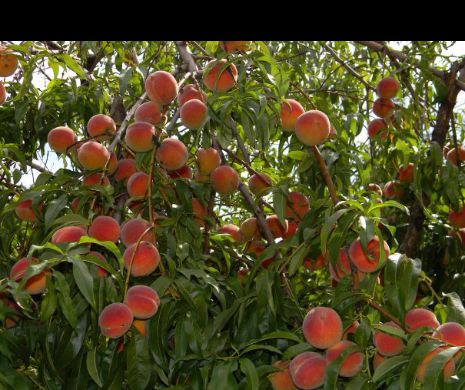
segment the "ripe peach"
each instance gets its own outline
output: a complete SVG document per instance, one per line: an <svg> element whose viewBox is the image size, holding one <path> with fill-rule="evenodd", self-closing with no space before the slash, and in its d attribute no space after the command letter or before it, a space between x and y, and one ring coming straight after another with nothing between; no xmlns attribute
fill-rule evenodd
<svg viewBox="0 0 465 390"><path fill-rule="evenodd" d="M195 181L196 181L199 183L207 183L210 181L210 177L209 174L203 174L198 171L195 171L194 176Z"/></svg>
<svg viewBox="0 0 465 390"><path fill-rule="evenodd" d="M233 238L236 244L240 244L242 242L242 238L241 233L239 227L233 224L227 224L218 228L218 233L222 234L226 234Z"/></svg>
<svg viewBox="0 0 465 390"><path fill-rule="evenodd" d="M366 254L364 253L360 239L353 241L349 249L349 253L350 259L354 265L358 268L359 271L366 272L373 272L377 267L380 259L379 240L378 236L375 236L368 242L366 250ZM384 252L386 260L389 255L390 249L386 241L383 241Z"/></svg>
<svg viewBox="0 0 465 390"><path fill-rule="evenodd" d="M438 326L432 336L433 337L455 346L465 346L465 328L460 324L456 322L448 322Z"/></svg>
<svg viewBox="0 0 465 390"><path fill-rule="evenodd" d="M289 370L289 362L283 361L277 361L272 364L272 366L281 370L268 375L268 378L271 383L273 390L297 390L292 381Z"/></svg>
<svg viewBox="0 0 465 390"><path fill-rule="evenodd" d="M117 168L114 174L114 177L116 181L123 181L126 185L128 180L137 170L136 163L134 159L122 159L117 161Z"/></svg>
<svg viewBox="0 0 465 390"><path fill-rule="evenodd" d="M257 220L255 217L251 217L242 222L240 227L240 231L242 236L245 241L258 240L261 236L261 234L259 229Z"/></svg>
<svg viewBox="0 0 465 390"><path fill-rule="evenodd" d="M304 260L303 264L304 268L308 269L312 271L325 268L326 262L324 256L321 254L316 257L316 259L308 258Z"/></svg>
<svg viewBox="0 0 465 390"><path fill-rule="evenodd" d="M154 126L147 122L135 122L128 127L126 131L125 137L125 141L129 148L135 152L146 152L152 150L154 146L153 139L155 132Z"/></svg>
<svg viewBox="0 0 465 390"><path fill-rule="evenodd" d="M45 290L46 286L47 276L50 273L46 270L41 272L27 279L27 280L24 286L24 290L31 295L35 295L40 294ZM28 258L23 258L17 261L12 267L10 271L10 279L19 283L25 274L29 267L31 265L38 262L39 260L33 257L30 261Z"/></svg>
<svg viewBox="0 0 465 390"><path fill-rule="evenodd" d="M156 71L148 76L145 82L145 89L150 99L155 102L162 106L170 104L176 97L178 93L178 84L175 78L169 73L165 71Z"/></svg>
<svg viewBox="0 0 465 390"><path fill-rule="evenodd" d="M145 320L139 320L135 319L132 324L137 330L141 335L145 337L147 332L147 321Z"/></svg>
<svg viewBox="0 0 465 390"><path fill-rule="evenodd" d="M148 189L150 176L143 172L137 172L132 174L130 178L128 179L127 184L127 191L130 197L138 199L142 199L146 197Z"/></svg>
<svg viewBox="0 0 465 390"><path fill-rule="evenodd" d="M130 274L135 277L146 276L152 273L157 267L160 261L160 256L157 248L152 243L145 241L141 241L137 249L137 243L131 244L127 247L123 255L124 263L126 269L130 270ZM132 259L132 265L130 264Z"/></svg>
<svg viewBox="0 0 465 390"><path fill-rule="evenodd" d="M225 51L229 54L231 54L235 52L245 52L251 49L250 48L251 41L220 41L220 45L224 51Z"/></svg>
<svg viewBox="0 0 465 390"><path fill-rule="evenodd" d="M298 225L296 222L289 220L287 220L287 226L288 226L286 231L284 234L283 238L286 239L292 237L297 231Z"/></svg>
<svg viewBox="0 0 465 390"><path fill-rule="evenodd" d="M287 220L283 221L286 223L282 225L277 215L266 216L266 223L268 227L274 238L283 237L288 227L287 224Z"/></svg>
<svg viewBox="0 0 465 390"><path fill-rule="evenodd" d="M320 306L310 310L305 317L303 323L303 333L306 340L309 344L319 349L326 349L332 346L341 340L343 331L342 322L338 313L332 308Z"/></svg>
<svg viewBox="0 0 465 390"><path fill-rule="evenodd" d="M293 383L300 389L316 389L324 384L327 361L321 354L314 352L304 352L295 356L292 360L289 366L289 370Z"/></svg>
<svg viewBox="0 0 465 390"><path fill-rule="evenodd" d="M143 233L150 227L150 223L146 220L141 218L134 218L136 219L131 219L123 223L121 227L121 240L126 247L137 242ZM153 242L154 240L153 228L142 236L141 241L146 241Z"/></svg>
<svg viewBox="0 0 465 390"><path fill-rule="evenodd" d="M78 161L82 165L84 169L89 170L103 169L110 157L110 154L106 147L99 143L95 141L88 141L83 144L79 147L77 154Z"/></svg>
<svg viewBox="0 0 465 390"><path fill-rule="evenodd" d="M282 126L284 131L293 132L295 129L295 125L298 117L304 113L305 111L301 104L297 101L293 99L285 99L281 105L280 117Z"/></svg>
<svg viewBox="0 0 465 390"><path fill-rule="evenodd" d="M100 185L105 186L110 184L110 182L107 176L102 173L98 172L96 172L89 175L86 175L83 179L83 186L88 187L96 185Z"/></svg>
<svg viewBox="0 0 465 390"><path fill-rule="evenodd" d="M137 285L128 289L124 302L130 309L132 311L134 318L144 320L150 318L155 315L159 307L160 303L160 298L155 290L148 286L142 285Z"/></svg>
<svg viewBox="0 0 465 390"><path fill-rule="evenodd" d="M117 161L116 153L112 152L110 154L110 159L108 162L106 170L108 173L109 174L114 174L115 170L116 172L117 167L118 159Z"/></svg>
<svg viewBox="0 0 465 390"><path fill-rule="evenodd" d="M381 118L387 118L391 116L393 114L395 106L391 99L378 98L374 103L373 106L373 113L377 116Z"/></svg>
<svg viewBox="0 0 465 390"><path fill-rule="evenodd" d="M301 220L309 210L309 202L307 197L303 194L299 192L294 191L289 193L287 200L285 214L286 218L297 220Z"/></svg>
<svg viewBox="0 0 465 390"><path fill-rule="evenodd" d="M373 366L375 370L376 370L379 365L387 358L385 357L377 352L376 352L373 358Z"/></svg>
<svg viewBox="0 0 465 390"><path fill-rule="evenodd" d="M457 150L456 150L454 146L451 146L451 148L447 153L446 158L449 163L453 165L457 165L457 155L461 165L465 160L465 149L462 145L458 145Z"/></svg>
<svg viewBox="0 0 465 390"><path fill-rule="evenodd" d="M145 122L150 124L155 125L159 124L162 120L162 107L157 103L153 101L149 101L142 104L136 109L134 116L136 122Z"/></svg>
<svg viewBox="0 0 465 390"><path fill-rule="evenodd" d="M177 170L172 171L168 171L168 175L173 179L181 178L190 179L192 178L192 171L190 167L186 165Z"/></svg>
<svg viewBox="0 0 465 390"><path fill-rule="evenodd" d="M32 207L33 200L31 199L25 199L27 200L20 201L15 207L15 212L18 218L24 221L33 222L37 222L38 220L37 216L34 211ZM38 206L39 213L41 211L43 207L43 203L40 203Z"/></svg>
<svg viewBox="0 0 465 390"><path fill-rule="evenodd" d="M131 311L128 306L122 303L112 303L104 308L102 312L100 313L98 323L102 334L105 336L113 339L118 338L126 333L130 328L133 322L133 315Z"/></svg>
<svg viewBox="0 0 465 390"><path fill-rule="evenodd" d="M376 90L377 93L380 98L389 99L393 98L393 97L398 93L400 86L398 81L392 77L386 77L379 81L377 85Z"/></svg>
<svg viewBox="0 0 465 390"><path fill-rule="evenodd" d="M387 136L389 132L388 131L388 127L384 119L380 118L378 118L373 120L369 123L367 131L370 138L375 138L380 131L381 131L380 135L380 139L382 140L386 139Z"/></svg>
<svg viewBox="0 0 465 390"><path fill-rule="evenodd" d="M77 142L77 137L74 131L67 127L61 126L53 129L49 132L47 137L47 141L51 149L58 153L65 153L69 147Z"/></svg>
<svg viewBox="0 0 465 390"><path fill-rule="evenodd" d="M313 146L321 144L328 138L330 131L330 124L329 119L326 114L318 110L311 110L304 113L297 118L295 125L295 133L297 137L303 145Z"/></svg>
<svg viewBox="0 0 465 390"><path fill-rule="evenodd" d="M4 104L6 100L6 89L3 83L1 81L0 84L0 105Z"/></svg>
<svg viewBox="0 0 465 390"><path fill-rule="evenodd" d="M204 71L204 75L203 80L205 85L210 91L222 93L227 91L234 87L238 77L238 72L236 67L232 62L226 67L227 61L225 58L220 60L213 60L208 63Z"/></svg>
<svg viewBox="0 0 465 390"><path fill-rule="evenodd" d="M360 352L354 352L345 358L343 362L340 367L339 375L345 377L352 377L356 375L361 371L363 364L364 354ZM330 347L326 352L326 358L329 363L337 359L342 352L346 349L357 345L354 342L343 340Z"/></svg>
<svg viewBox="0 0 465 390"><path fill-rule="evenodd" d="M83 227L79 226L67 226L59 229L53 234L51 240L53 244L69 243L74 242L79 242L80 238L87 235L86 231Z"/></svg>
<svg viewBox="0 0 465 390"><path fill-rule="evenodd" d="M100 140L107 140L111 138L115 134L116 130L116 125L114 121L110 116L102 114L93 115L89 120L87 124L87 130L90 137L99 139Z"/></svg>
<svg viewBox="0 0 465 390"><path fill-rule="evenodd" d="M204 175L208 175L212 172L221 164L221 160L218 151L214 148L206 148L208 149L199 148L196 154L196 159L199 170L200 173Z"/></svg>
<svg viewBox="0 0 465 390"><path fill-rule="evenodd" d="M90 250L89 255L93 256L97 258L101 261L105 263L107 263L107 262L104 256L100 253L96 251L91 251ZM97 276L101 278L105 277L108 273L104 268L97 266Z"/></svg>
<svg viewBox="0 0 465 390"><path fill-rule="evenodd" d="M351 268L347 251L345 248L341 248L339 252L339 260L340 264L337 262L335 269L330 261L329 263L329 269L331 276L334 280L339 281L347 276L351 275Z"/></svg>
<svg viewBox="0 0 465 390"><path fill-rule="evenodd" d="M399 181L388 181L385 185L383 189L383 192L384 196L388 199L392 199L396 198L398 199L402 197L404 192L402 187Z"/></svg>
<svg viewBox="0 0 465 390"><path fill-rule="evenodd" d="M402 164L399 168L398 175L400 181L408 183L413 182L414 174L414 165L413 163L409 163L405 169L403 165Z"/></svg>
<svg viewBox="0 0 465 390"><path fill-rule="evenodd" d="M206 94L202 91L194 84L187 84L189 85L182 86L180 90L177 98L179 105L179 106L183 106L186 102L192 99L197 99L205 103L207 102L207 98Z"/></svg>
<svg viewBox="0 0 465 390"><path fill-rule="evenodd" d="M437 319L435 315L432 311L422 308L415 308L408 311L405 316L404 320L407 332L412 332L421 327L430 327L436 329L440 324Z"/></svg>
<svg viewBox="0 0 465 390"><path fill-rule="evenodd" d="M234 169L229 166L225 165L221 165L212 172L210 177L214 190L218 192L219 194L224 195L230 194L237 190L240 182L239 175Z"/></svg>
<svg viewBox="0 0 465 390"><path fill-rule="evenodd" d="M424 383L425 373L431 361L436 355L442 351L448 349L445 347L438 347L426 355L424 359L417 369L416 376L417 380L421 383ZM445 382L454 374L455 370L455 363L453 357L446 362L446 363L443 369L443 375Z"/></svg>
<svg viewBox="0 0 465 390"><path fill-rule="evenodd" d="M354 335L360 325L360 323L356 320L344 330L343 333L342 339L345 340L347 340L350 334L352 334Z"/></svg>
<svg viewBox="0 0 465 390"><path fill-rule="evenodd" d="M368 183L368 190L371 191L375 192L379 195L382 196L383 193L380 186L374 183L370 183L369 185Z"/></svg>
<svg viewBox="0 0 465 390"><path fill-rule="evenodd" d="M1 46L0 51L0 77L8 77L14 74L18 67L18 58L13 54L12 50L7 49Z"/></svg>
<svg viewBox="0 0 465 390"><path fill-rule="evenodd" d="M449 221L451 225L457 228L465 228L465 206L463 206L461 210L457 211L451 209L449 215Z"/></svg>
<svg viewBox="0 0 465 390"><path fill-rule="evenodd" d="M266 245L261 241L253 241L248 245L247 249L247 253L249 254L253 254L257 257L259 257L262 252L266 249Z"/></svg>
<svg viewBox="0 0 465 390"><path fill-rule="evenodd" d="M248 185L250 190L253 194L257 195L265 193L266 190L272 186L272 182L270 177L265 174L261 173L259 174L254 174L249 178Z"/></svg>
<svg viewBox="0 0 465 390"><path fill-rule="evenodd" d="M80 200L82 200L78 197L77 197L73 199L70 205L70 207L73 213L76 214L78 213L78 211L80 204Z"/></svg>
<svg viewBox="0 0 465 390"><path fill-rule="evenodd" d="M404 341L400 338L383 332L379 330L375 330L373 338L373 342L379 354L383 355L388 357L397 355L401 353L404 347ZM391 321L384 324L389 327L394 328L401 329L398 325Z"/></svg>
<svg viewBox="0 0 465 390"><path fill-rule="evenodd" d="M208 116L208 109L205 103L200 100L196 99L191 99L183 105L180 110L180 118L182 122L187 128L191 129L196 130L202 127L206 121Z"/></svg>
<svg viewBox="0 0 465 390"><path fill-rule="evenodd" d="M169 171L179 169L185 165L187 161L188 157L188 152L186 147L183 142L177 139L173 138L166 138L161 144L157 150L156 154L156 158L160 165L165 169Z"/></svg>
<svg viewBox="0 0 465 390"><path fill-rule="evenodd" d="M203 206L199 199L195 198L192 198L192 205L193 215L195 220L197 224L201 227L205 226L204 218L206 217L208 213L207 208L206 206Z"/></svg>
<svg viewBox="0 0 465 390"><path fill-rule="evenodd" d="M113 217L107 216L97 216L92 223L89 228L89 236L101 241L110 241L116 243L120 236L120 227L117 221Z"/></svg>

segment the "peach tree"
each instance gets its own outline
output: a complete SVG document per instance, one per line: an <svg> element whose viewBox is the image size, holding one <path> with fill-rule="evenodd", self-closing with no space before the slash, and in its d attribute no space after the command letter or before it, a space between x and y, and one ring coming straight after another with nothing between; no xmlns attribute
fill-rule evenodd
<svg viewBox="0 0 465 390"><path fill-rule="evenodd" d="M457 389L465 386L465 310L460 297L464 295L465 197L463 110L457 102L465 88L465 58L446 55L448 42L408 42L401 51L382 41L327 42L219 41L107 42L2 41L0 53L0 385L7 389L303 389Z"/></svg>

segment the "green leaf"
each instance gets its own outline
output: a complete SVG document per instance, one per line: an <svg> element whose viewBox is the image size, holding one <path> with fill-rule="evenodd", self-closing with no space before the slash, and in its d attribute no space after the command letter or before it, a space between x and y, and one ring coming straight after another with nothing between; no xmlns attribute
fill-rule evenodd
<svg viewBox="0 0 465 390"><path fill-rule="evenodd" d="M127 359L127 371L126 373L129 386L132 390L142 390L146 388L150 380L151 372L151 364L148 349L148 344L143 336L134 332L128 346Z"/></svg>
<svg viewBox="0 0 465 390"><path fill-rule="evenodd" d="M57 304L57 298L54 284L52 282L50 277L47 277L46 286L47 292L45 296L42 300L40 308L40 318L42 322L47 322L56 310Z"/></svg>
<svg viewBox="0 0 465 390"><path fill-rule="evenodd" d="M73 275L76 283L80 291L84 297L94 310L96 310L96 305L94 293L93 288L93 279L85 263L80 260L73 259Z"/></svg>
<svg viewBox="0 0 465 390"><path fill-rule="evenodd" d="M46 210L44 219L45 223L45 229L48 230L55 222L59 213L63 211L67 204L67 195L63 195L58 198L53 200L52 200Z"/></svg>
<svg viewBox="0 0 465 390"><path fill-rule="evenodd" d="M103 385L99 372L97 365L96 351L96 347L92 348L94 349L88 351L86 357L86 364L87 370L90 376L99 387L102 387Z"/></svg>
<svg viewBox="0 0 465 390"><path fill-rule="evenodd" d="M58 294L58 302L63 313L65 317L72 327L76 329L77 323L77 316L76 311L70 296L70 289L68 284L64 276L58 271L54 269L53 276L57 284Z"/></svg>
<svg viewBox="0 0 465 390"><path fill-rule="evenodd" d="M81 78L85 78L85 72L81 65L76 62L70 55L66 54L61 54L56 57L62 59L67 66L67 67L73 71Z"/></svg>
<svg viewBox="0 0 465 390"><path fill-rule="evenodd" d="M384 380L389 374L391 377L395 375L399 368L403 366L409 361L409 357L399 355L401 356L396 356L385 359L376 369L373 375L373 382L380 382Z"/></svg>
<svg viewBox="0 0 465 390"><path fill-rule="evenodd" d="M259 388L259 377L256 369L252 361L247 358L240 358L239 361L241 371L246 375L247 381L247 389L250 390L254 390Z"/></svg>

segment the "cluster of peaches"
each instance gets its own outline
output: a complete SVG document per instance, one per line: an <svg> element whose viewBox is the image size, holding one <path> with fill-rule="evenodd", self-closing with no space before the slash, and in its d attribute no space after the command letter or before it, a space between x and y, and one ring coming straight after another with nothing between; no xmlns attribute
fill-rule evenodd
<svg viewBox="0 0 465 390"><path fill-rule="evenodd" d="M357 375L363 368L365 355L357 348L357 344L349 340L351 334L355 333L359 325L358 321L353 322L344 330L342 321L338 313L334 309L326 307L316 307L309 311L303 321L303 334L307 342L314 348L318 350L326 350L324 355L320 352L304 352L297 355L289 362L278 361L273 365L279 370L269 376L274 390L315 389L324 384L326 370L329 364L335 360L346 350L352 348L353 352L347 351L346 355L340 363L338 375L347 378ZM409 333L424 328L427 336L440 341L444 344L427 354L418 367L416 373L416 378L420 383L424 382L425 374L429 364L436 354L452 346L465 346L465 327L455 322L439 323L434 313L427 309L421 308L415 308L408 311L404 318L404 329ZM387 358L401 354L405 347L405 342L402 338L384 331L380 328L374 331L372 342L376 349L372 362L374 370ZM455 359L459 357L458 354L446 362L443 371L445 381L451 377L455 370ZM385 329L401 329L399 325L391 321L381 325Z"/></svg>
<svg viewBox="0 0 465 390"><path fill-rule="evenodd" d="M0 77L9 77L13 75L16 71L18 67L18 61L17 57L13 54L12 50L10 50L0 45ZM6 90L4 84L0 81L0 106L6 101Z"/></svg>

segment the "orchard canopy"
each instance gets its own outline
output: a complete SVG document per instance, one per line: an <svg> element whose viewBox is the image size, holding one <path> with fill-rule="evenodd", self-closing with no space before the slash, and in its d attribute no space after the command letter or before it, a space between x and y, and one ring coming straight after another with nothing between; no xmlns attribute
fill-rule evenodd
<svg viewBox="0 0 465 390"><path fill-rule="evenodd" d="M465 191L464 127L465 53L462 43L358 41L348 42L182 41L123 42L97 41L0 41L0 389L208 389L465 389Z"/></svg>

